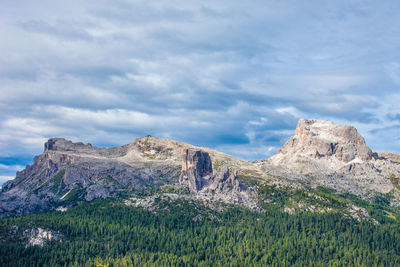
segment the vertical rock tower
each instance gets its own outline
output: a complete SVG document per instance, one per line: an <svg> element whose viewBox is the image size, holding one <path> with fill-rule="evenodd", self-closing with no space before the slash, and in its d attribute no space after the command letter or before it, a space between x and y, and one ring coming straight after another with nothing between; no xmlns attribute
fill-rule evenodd
<svg viewBox="0 0 400 267"><path fill-rule="evenodd" d="M208 153L200 150L190 149L186 149L182 158L182 170L181 174L179 178L179 182L184 185L188 186L190 190L196 192L200 190L203 186L205 182L209 180L212 176L213 171L212 167L212 163L210 157Z"/></svg>

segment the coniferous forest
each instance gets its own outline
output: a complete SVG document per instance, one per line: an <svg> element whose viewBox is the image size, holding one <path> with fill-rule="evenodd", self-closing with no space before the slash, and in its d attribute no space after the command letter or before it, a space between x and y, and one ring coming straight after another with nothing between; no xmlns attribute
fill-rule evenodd
<svg viewBox="0 0 400 267"><path fill-rule="evenodd" d="M0 219L0 266L400 266L400 225L395 219L377 214L378 224L367 220L359 221L349 218L338 212L324 213L298 212L291 214L285 213L279 205L267 205L262 213L239 208L226 206L218 211L190 201L178 201L171 203L164 203L164 208L152 212L142 208L137 208L125 205L122 200L100 200L82 204L65 212L52 212ZM23 239L22 230L37 226L61 232L64 240L47 242L44 246L27 246ZM9 229L16 229L16 225L18 230L13 232ZM370 211L373 215L373 205Z"/></svg>

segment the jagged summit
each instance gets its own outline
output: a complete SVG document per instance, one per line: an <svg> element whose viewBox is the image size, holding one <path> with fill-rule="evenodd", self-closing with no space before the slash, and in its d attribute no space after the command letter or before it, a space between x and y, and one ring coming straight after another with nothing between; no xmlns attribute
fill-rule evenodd
<svg viewBox="0 0 400 267"><path fill-rule="evenodd" d="M299 164L319 162L328 168L333 170L341 168L345 165L351 163L359 163L374 159L371 149L366 144L364 139L357 131L354 127L350 126L337 124L327 121L312 119L300 119L295 131L295 135L291 137L279 151L276 155L270 158L270 162L275 165L287 164L288 168L296 168Z"/></svg>
<svg viewBox="0 0 400 267"><path fill-rule="evenodd" d="M117 159L128 164L143 160L148 161L156 161L163 160L180 162L183 151L187 149L200 149L209 153L214 158L223 161L245 162L227 154L204 147L194 146L183 142L146 135L142 137L137 138L132 142L119 147L103 148L96 147L89 143L85 144L81 142L73 142L64 138L50 138L44 145L44 153L50 153L74 155L82 155L94 157L119 158Z"/></svg>
<svg viewBox="0 0 400 267"><path fill-rule="evenodd" d="M327 121L312 119L300 119L294 134L274 156L267 159L262 163L265 169L273 169L275 175L300 181L313 187L320 186L332 188L341 192L350 192L357 195L366 196L374 192L379 192L385 194L390 192L400 198L399 193L396 188L396 182L400 174L400 164L396 155L392 153L374 153L366 144L364 139L353 126L342 125Z"/></svg>
<svg viewBox="0 0 400 267"><path fill-rule="evenodd" d="M256 209L258 204L254 196L257 187L266 184L297 188L304 188L321 186L331 188L339 192L348 192L364 197L375 193L384 194L391 193L393 199L400 202L400 156L392 153L373 153L357 130L351 126L341 125L326 121L300 119L294 134L275 156L260 162L250 162L204 147L198 147L177 141L147 136L138 138L125 146L109 148L98 148L89 144L77 143L61 138L51 138L45 144L43 153L35 157L32 164L16 174L16 178L4 184L0 193L0 216L19 215L37 211L53 209L82 201L89 201L99 198L114 198L150 188L155 188L169 185L189 188L191 193L201 200L220 201L239 204Z"/></svg>
<svg viewBox="0 0 400 267"><path fill-rule="evenodd" d="M71 141L64 138L51 138L45 143L44 147L44 151L73 151L85 149L93 149L93 146L90 144L85 144L81 142L75 143Z"/></svg>
<svg viewBox="0 0 400 267"><path fill-rule="evenodd" d="M206 169L213 178L217 177L220 170L216 168L215 173L211 166L212 159L220 167L228 166L237 169L251 164L220 152L207 148L196 147L185 143L148 136L135 139L132 143L120 147L106 148L98 148L89 144L77 143L61 138L51 138L44 144L44 152L40 155L35 157L32 164L16 174L16 178L3 184L0 195L0 216L30 213L34 211L47 210L79 201L89 201L99 198L112 198L128 194L151 187L157 187L167 184L178 184L178 179L182 171L181 167L182 155L187 151L200 151L194 154L204 156L199 162L207 161L207 169L202 166L188 167L190 179L192 174L196 176L195 182L199 183L197 189L201 189L204 181Z"/></svg>

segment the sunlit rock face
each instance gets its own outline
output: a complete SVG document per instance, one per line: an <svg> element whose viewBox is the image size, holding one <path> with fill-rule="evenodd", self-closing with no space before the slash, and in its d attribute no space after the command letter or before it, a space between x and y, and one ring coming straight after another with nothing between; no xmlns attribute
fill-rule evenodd
<svg viewBox="0 0 400 267"><path fill-rule="evenodd" d="M364 139L357 131L354 127L345 125L336 124L332 122L312 119L312 120L301 119L298 124L294 136L291 137L277 154L271 158L271 162L276 165L286 163L289 168L296 167L297 163L303 164L305 162L315 165L314 163L320 163L321 166L330 170L336 170L341 168L345 165L351 163L359 163L371 160L373 159L373 154L371 150L365 143Z"/></svg>
<svg viewBox="0 0 400 267"><path fill-rule="evenodd" d="M198 193L200 189L208 188L223 169L229 167L233 169L246 168L255 168L251 163L208 148L194 146L172 140L158 138L150 136L145 136L136 139L132 142L119 147L107 148L100 148L80 142L76 143L62 138L52 138L45 143L43 153L35 157L32 164L16 174L16 178L5 183L0 192L0 217L27 214L34 212L70 207L82 201L88 201L99 199L125 197L150 188L156 188L168 184L177 185L181 180L181 185L189 188L194 193ZM227 192L230 187L223 178L224 185L216 186L218 192ZM212 161L218 162L219 170L213 170Z"/></svg>
<svg viewBox="0 0 400 267"><path fill-rule="evenodd" d="M188 197L205 201L213 201L237 204L254 209L258 209L257 186L265 184L300 188L321 186L331 188L339 192L347 192L371 199L376 194L391 194L393 203L400 205L399 179L400 175L400 156L392 153L372 152L355 128L326 121L300 119L294 134L276 155L262 161L248 162L205 147L198 147L176 141L149 136L141 137L123 146L111 148L98 148L89 144L77 143L61 138L52 138L45 143L43 153L35 157L32 164L16 174L16 178L5 183L0 192L0 217L19 215L60 208L67 208L81 202L97 199L125 197L166 185L188 188L190 192Z"/></svg>
<svg viewBox="0 0 400 267"><path fill-rule="evenodd" d="M25 230L24 232L24 236L27 240L27 242L26 247L31 246L38 246L43 247L44 243L48 241L62 241L64 237L60 232L55 231L38 227L39 228L34 228Z"/></svg>
<svg viewBox="0 0 400 267"><path fill-rule="evenodd" d="M282 177L282 180L290 179L299 181L308 186L314 187L321 186L335 189L340 192L349 192L364 197L373 197L374 191L385 194L390 192L396 196L392 199L400 199L400 195L390 177L400 177L400 161L398 155L391 153L373 152L366 144L364 139L354 127L321 120L309 119L300 119L294 134L275 155L265 160L261 164L265 170L272 170L271 174Z"/></svg>

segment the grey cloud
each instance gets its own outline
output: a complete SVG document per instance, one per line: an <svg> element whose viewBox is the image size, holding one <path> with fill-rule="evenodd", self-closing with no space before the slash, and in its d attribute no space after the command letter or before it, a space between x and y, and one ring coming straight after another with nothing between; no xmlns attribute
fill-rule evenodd
<svg viewBox="0 0 400 267"><path fill-rule="evenodd" d="M377 128L370 130L370 133L374 134L378 134L385 133L388 131L396 131L400 130L400 125L392 125L392 126ZM398 136L395 137L398 139L400 138L399 136Z"/></svg>
<svg viewBox="0 0 400 267"><path fill-rule="evenodd" d="M98 0L92 7L90 13L97 17L101 17L113 22L113 23L126 24L132 23L133 24L143 24L169 22L174 21L178 22L182 20L191 21L197 13L190 12L190 9L180 8L172 8L173 3L162 3L165 1L159 1L158 3L145 1L135 1L137 2L117 0L119 1L99 1L103 3L98 6ZM211 12L207 12L207 14L211 14Z"/></svg>
<svg viewBox="0 0 400 267"><path fill-rule="evenodd" d="M382 148L390 148L389 144L395 140L393 122L398 121L399 108L394 104L387 109L387 100L398 96L396 59L400 56L398 52L400 21L393 8L372 1L354 2L337 1L326 4L316 1L299 4L292 1L254 1L250 3L226 1L76 1L55 4L51 1L46 2L47 8L27 1L17 7L14 2L6 1L7 12L0 11L1 34L8 37L8 43L0 43L0 49L5 52L0 57L0 150L6 154L21 155L39 153L46 138L59 136L104 146L120 145L147 134L174 139L198 145L214 147L246 159L261 159L273 153L292 135L299 117L311 117L358 125L369 141ZM400 151L400 147L392 146L392 151ZM379 126L382 131L370 131Z"/></svg>
<svg viewBox="0 0 400 267"><path fill-rule="evenodd" d="M67 40L76 40L74 39L89 41L93 39L91 35L86 31L69 23L65 21L60 21L55 25L51 25L46 22L38 20L32 20L28 21L22 21L17 24L19 26L23 29L30 32L40 33L55 36Z"/></svg>
<svg viewBox="0 0 400 267"><path fill-rule="evenodd" d="M395 113L397 114L389 114L387 115L388 119L393 120L391 121L396 121L400 122L400 113Z"/></svg>

